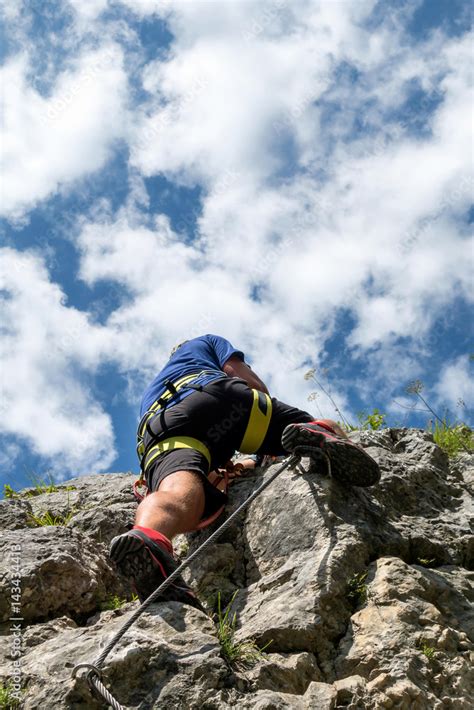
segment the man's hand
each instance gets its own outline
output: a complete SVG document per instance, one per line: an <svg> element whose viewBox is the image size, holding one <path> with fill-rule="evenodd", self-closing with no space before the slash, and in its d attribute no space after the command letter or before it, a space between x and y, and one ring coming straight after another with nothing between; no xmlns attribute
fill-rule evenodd
<svg viewBox="0 0 474 710"><path fill-rule="evenodd" d="M230 377L237 377L245 380L250 387L259 391L269 394L267 387L259 377L252 370L246 363L236 356L232 356L223 366L223 371Z"/></svg>
<svg viewBox="0 0 474 710"><path fill-rule="evenodd" d="M239 478L244 475L246 470L252 470L256 467L256 463L254 459L250 458L242 457L243 458L235 462L230 459L225 465L225 469L227 473L229 481L235 478Z"/></svg>

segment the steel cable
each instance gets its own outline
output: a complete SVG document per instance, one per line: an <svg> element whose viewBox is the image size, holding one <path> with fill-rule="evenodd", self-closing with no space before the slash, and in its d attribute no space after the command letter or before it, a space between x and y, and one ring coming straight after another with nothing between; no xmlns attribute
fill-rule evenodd
<svg viewBox="0 0 474 710"><path fill-rule="evenodd" d="M114 710L124 710L123 706L119 704L102 683L100 669L111 651L127 631L148 607L156 601L159 597L186 568L229 527L238 515L274 481L278 475L288 468L295 466L300 459L301 454L297 452L291 456L239 506L209 538L177 567L166 579L141 605L123 625L106 646L94 664L79 664L73 669L72 674L74 678L78 670L84 667L88 667L87 680L91 688L101 695Z"/></svg>

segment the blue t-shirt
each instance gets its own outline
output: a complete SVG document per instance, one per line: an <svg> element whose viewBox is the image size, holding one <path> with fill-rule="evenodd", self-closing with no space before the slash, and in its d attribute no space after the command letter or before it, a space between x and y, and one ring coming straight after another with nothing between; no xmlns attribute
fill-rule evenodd
<svg viewBox="0 0 474 710"><path fill-rule="evenodd" d="M230 357L237 356L244 361L244 354L233 347L229 341L217 335L208 334L185 342L170 358L167 364L158 374L146 390L143 396L140 411L140 418L150 408L153 403L165 393L169 391L165 385L166 380L173 382L188 374L202 373L192 384L204 385L223 375L222 367ZM193 392L193 389L183 388L171 400L173 405Z"/></svg>

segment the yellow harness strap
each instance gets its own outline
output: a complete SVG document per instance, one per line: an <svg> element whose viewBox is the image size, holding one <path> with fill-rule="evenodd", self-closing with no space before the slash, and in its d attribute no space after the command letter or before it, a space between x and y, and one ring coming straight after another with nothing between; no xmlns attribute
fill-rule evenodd
<svg viewBox="0 0 474 710"><path fill-rule="evenodd" d="M248 424L242 442L239 447L239 451L243 453L254 453L259 449L263 442L268 429L272 413L272 402L270 397L266 394L253 389L253 402Z"/></svg>
<svg viewBox="0 0 474 710"><path fill-rule="evenodd" d="M142 437L144 436L146 424L149 419L159 413L162 409L162 403L164 403L172 397L174 393L172 391L164 392L150 407L142 419L139 426L138 435ZM173 386L177 392L193 380L195 380L200 373L192 373L181 378L173 383Z"/></svg>
<svg viewBox="0 0 474 710"><path fill-rule="evenodd" d="M146 470L160 454L172 450L183 448L195 449L205 457L210 468L211 462L211 455L209 450L204 443L194 438L185 436L181 436L177 437L171 437L155 444L150 450L147 455L143 469Z"/></svg>

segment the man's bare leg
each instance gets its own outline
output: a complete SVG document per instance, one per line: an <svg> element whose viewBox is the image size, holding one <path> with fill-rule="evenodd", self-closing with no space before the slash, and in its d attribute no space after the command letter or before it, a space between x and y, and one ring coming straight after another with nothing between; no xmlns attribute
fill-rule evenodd
<svg viewBox="0 0 474 710"><path fill-rule="evenodd" d="M198 473L184 470L172 473L163 480L157 491L147 496L139 505L136 515L136 524L133 529L113 538L110 545L110 556L122 574L131 580L142 604L176 568L179 562L173 557L172 537L177 534L195 529L201 518L204 510L204 487ZM165 599L183 602L202 610L204 610L193 591L179 575L164 594Z"/></svg>
<svg viewBox="0 0 474 710"><path fill-rule="evenodd" d="M161 483L158 490L148 495L140 504L136 512L136 525L158 531L171 540L175 535L193 530L196 528L202 517L205 503L204 488L198 473L190 471L178 471L167 476Z"/></svg>

